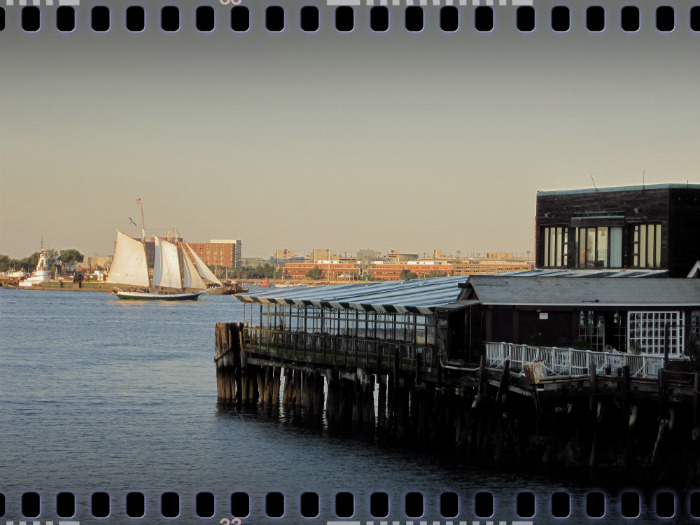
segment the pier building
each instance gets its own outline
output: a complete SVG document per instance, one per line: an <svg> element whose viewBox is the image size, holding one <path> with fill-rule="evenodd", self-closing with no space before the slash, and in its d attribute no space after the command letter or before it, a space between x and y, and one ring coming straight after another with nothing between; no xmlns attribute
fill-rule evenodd
<svg viewBox="0 0 700 525"><path fill-rule="evenodd" d="M687 222L700 209L694 192L664 184L654 201L668 197L666 210L652 215L649 201L637 200L632 213L648 222L640 222L624 210L615 212L606 196L595 216L581 209L571 211L538 193L537 254L540 261L561 262L518 273L361 284L310 289L301 287L234 296L245 305L242 320L217 325L215 360L219 398L223 401L278 403L302 407L311 418L325 414L327 424L388 433L395 438L436 448L458 450L474 460L545 463L566 467L603 468L660 480L670 465L679 465L692 483L700 481L700 345L700 279L687 277L700 274L696 261L688 263L695 248L680 249L675 244L692 230ZM620 192L613 189L580 193L589 199ZM581 195L570 192L554 196L575 200ZM683 278L668 277L685 271Z"/></svg>
<svg viewBox="0 0 700 525"><path fill-rule="evenodd" d="M541 191L537 193L536 219L537 228L536 243L536 267L541 268L596 269L604 268L649 269L667 269L670 277L685 277L700 257L700 184L657 184L653 185L554 191Z"/></svg>

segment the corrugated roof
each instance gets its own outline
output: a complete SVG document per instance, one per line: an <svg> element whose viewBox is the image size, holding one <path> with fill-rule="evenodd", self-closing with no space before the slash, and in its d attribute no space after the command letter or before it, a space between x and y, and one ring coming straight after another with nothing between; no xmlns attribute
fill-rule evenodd
<svg viewBox="0 0 700 525"><path fill-rule="evenodd" d="M485 305L577 306L583 304L594 306L644 306L657 307L700 306L700 279L679 278L675 279L604 279L587 277L571 278L549 277L532 277L526 278L514 275L509 277L497 276L473 276L466 285L466 289L473 289L479 301Z"/></svg>
<svg viewBox="0 0 700 525"><path fill-rule="evenodd" d="M467 281L467 276L453 277L360 284L326 286L311 288L303 286L272 290L263 292L233 295L242 302L255 303L303 305L369 311L430 314L435 307L454 302L460 293L458 285Z"/></svg>
<svg viewBox="0 0 700 525"><path fill-rule="evenodd" d="M579 278L590 277L594 277L598 278L602 277L621 278L633 277L637 278L651 277L656 278L668 276L668 270L632 269L593 269L589 270L579 269L534 269L521 272L517 272L517 276L534 277L574 277ZM509 275L516 275L516 273L511 273L507 274L501 274L498 276Z"/></svg>
<svg viewBox="0 0 700 525"><path fill-rule="evenodd" d="M601 277L619 278L624 277L664 277L668 273L664 270L534 270L507 274L496 274L488 276L465 276L399 281L313 287L302 286L279 289L275 288L233 296L240 301L250 303L308 306L383 312L430 314L437 308L455 302L460 294L459 284L484 279L497 279L502 281L498 286L492 285L493 290L499 290L507 304L521 303L514 288L507 287L505 283L518 282L517 286L528 287L518 279L533 281L529 286L532 290L533 304L543 304L544 299L534 294L547 290L564 290L561 285L557 288L553 286L536 284L548 280L572 281L566 287L567 291L561 293L557 299L567 304L575 304L585 299L578 299L586 287L586 293L593 293L593 285L581 282L586 280L601 281ZM598 286L603 290L618 290L618 297L622 300L623 289L636 290L667 289L667 284L676 279L641 279L641 284L627 287L610 283L621 279L604 279L605 283ZM661 282L648 284L653 281Z"/></svg>

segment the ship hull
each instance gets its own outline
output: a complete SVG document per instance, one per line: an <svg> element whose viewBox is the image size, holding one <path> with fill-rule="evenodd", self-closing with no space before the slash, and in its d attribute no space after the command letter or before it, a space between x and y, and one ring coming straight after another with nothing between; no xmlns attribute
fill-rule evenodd
<svg viewBox="0 0 700 525"><path fill-rule="evenodd" d="M170 301L187 301L185 300L196 301L202 293L200 292L167 294L159 293L141 292L119 291L115 293L119 299L126 300L143 300L147 301L151 300Z"/></svg>

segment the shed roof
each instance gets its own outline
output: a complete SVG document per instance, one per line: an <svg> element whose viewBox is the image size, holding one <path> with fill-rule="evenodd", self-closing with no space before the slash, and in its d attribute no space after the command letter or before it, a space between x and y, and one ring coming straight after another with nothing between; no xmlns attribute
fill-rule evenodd
<svg viewBox="0 0 700 525"><path fill-rule="evenodd" d="M312 306L395 313L431 314L435 307L454 302L460 293L458 284L466 282L467 276L453 277L359 284L325 286L312 288L302 286L280 289L274 289L262 292L233 295L237 299L246 303L281 304L303 306Z"/></svg>
<svg viewBox="0 0 700 525"><path fill-rule="evenodd" d="M460 287L466 287L467 283L475 279L507 279L511 282L514 278L528 277L534 280L567 278L577 282L569 286L567 304L573 304L580 291L581 280L589 279L594 281L602 277L616 278L625 277L662 277L668 274L665 270L532 270L507 274L498 274L490 276L463 276L403 281L381 282L313 287L301 286L279 289L275 288L233 296L241 302L252 303L325 307L329 308L396 313L432 314L438 308L456 302L460 294ZM640 279L646 283L659 280L667 284L671 279ZM510 305L517 295L513 295L506 299ZM603 288L612 288L608 282ZM605 279L606 282L620 279ZM635 288L644 288L643 284ZM664 285L656 286L663 289ZM538 299L537 304L543 303Z"/></svg>
<svg viewBox="0 0 700 525"><path fill-rule="evenodd" d="M477 299L484 305L573 306L659 307L700 307L700 279L679 278L675 279L605 279L586 277L575 278L557 277L533 277L527 278L513 275L508 277L498 276L473 276L464 287L464 292L460 298L467 300Z"/></svg>

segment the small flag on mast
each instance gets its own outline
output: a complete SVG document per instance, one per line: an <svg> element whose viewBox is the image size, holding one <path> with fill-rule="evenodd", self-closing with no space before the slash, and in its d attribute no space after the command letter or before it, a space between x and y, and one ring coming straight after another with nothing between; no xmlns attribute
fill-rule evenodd
<svg viewBox="0 0 700 525"><path fill-rule="evenodd" d="M136 204L141 204L141 198L139 198L136 200Z"/></svg>

